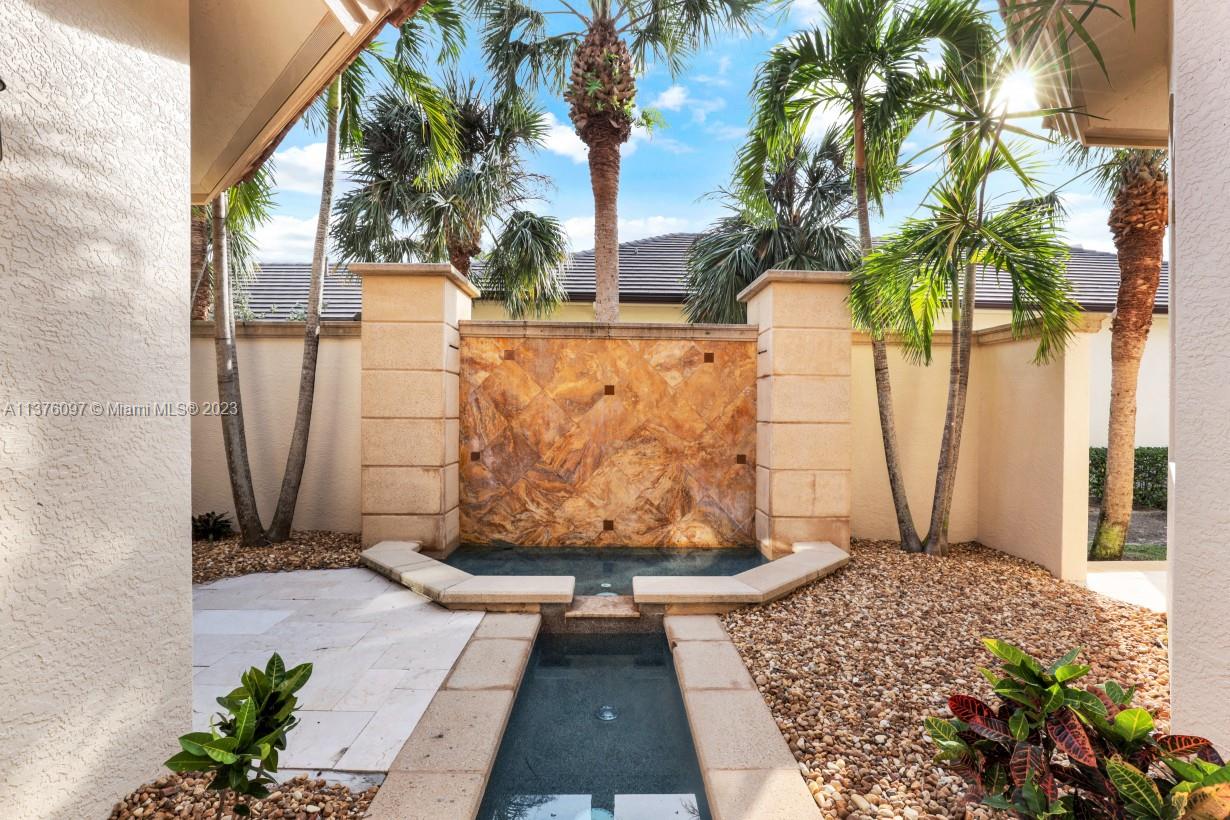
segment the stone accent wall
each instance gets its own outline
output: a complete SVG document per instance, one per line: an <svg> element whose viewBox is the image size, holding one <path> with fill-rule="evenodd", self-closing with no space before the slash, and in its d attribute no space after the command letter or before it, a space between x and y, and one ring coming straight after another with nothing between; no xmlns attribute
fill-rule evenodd
<svg viewBox="0 0 1230 820"><path fill-rule="evenodd" d="M460 540L469 543L508 542L529 545L720 547L754 542L756 438L756 330L744 327L462 322L460 384Z"/></svg>

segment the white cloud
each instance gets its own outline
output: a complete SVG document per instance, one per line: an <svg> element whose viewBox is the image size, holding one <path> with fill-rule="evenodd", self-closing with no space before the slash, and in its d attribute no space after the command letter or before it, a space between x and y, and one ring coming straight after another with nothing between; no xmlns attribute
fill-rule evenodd
<svg viewBox="0 0 1230 820"><path fill-rule="evenodd" d="M292 146L275 152L273 156L275 184L278 192L293 192L320 196L325 158L325 142L317 142L302 146ZM350 163L341 158L336 167L334 190L334 199L355 186L350 180Z"/></svg>
<svg viewBox="0 0 1230 820"><path fill-rule="evenodd" d="M815 140L821 139L831 127L840 123L843 118L842 112L838 106L834 105L820 106L813 112L806 130L806 137Z"/></svg>
<svg viewBox="0 0 1230 820"><path fill-rule="evenodd" d="M587 148L575 131L571 123L564 123L559 121L554 114L548 112L545 116L547 131L544 141L544 147L552 153L569 158L573 162L577 164L583 164L587 162L588 152Z"/></svg>
<svg viewBox="0 0 1230 820"><path fill-rule="evenodd" d="M672 111L677 111L682 109L689 99L689 94L688 89L684 86L676 84L669 87L658 95L651 104L652 107Z"/></svg>
<svg viewBox="0 0 1230 820"><path fill-rule="evenodd" d="M659 215L642 218L619 218L618 223L619 237L620 243L667 233L695 230L691 223L687 218ZM594 217L590 215L574 217L562 220L574 251L593 249L594 243Z"/></svg>
<svg viewBox="0 0 1230 820"><path fill-rule="evenodd" d="M690 112L693 122L703 123L709 114L723 109L727 103L724 98L700 98L694 97L686 86L676 84L669 87L658 95L650 105L654 108L670 111L680 111L685 109Z"/></svg>
<svg viewBox="0 0 1230 820"><path fill-rule="evenodd" d="M706 128L707 132L719 140L732 141L743 140L747 134L747 126L736 126L718 122L713 122Z"/></svg>
<svg viewBox="0 0 1230 820"><path fill-rule="evenodd" d="M1107 222L1110 209L1097 197L1090 194L1073 192L1062 195L1064 205L1067 210L1067 216L1063 224L1064 240L1071 244L1094 250L1114 252L1115 248Z"/></svg>
<svg viewBox="0 0 1230 820"><path fill-rule="evenodd" d="M792 0L789 7L789 18L798 27L811 27L819 25L825 19L818 0Z"/></svg>
<svg viewBox="0 0 1230 820"><path fill-rule="evenodd" d="M283 261L288 262L311 262L317 218L313 216L299 218L283 214L275 214L268 222L258 227L254 233L255 244L257 248L256 259L267 262Z"/></svg>
<svg viewBox="0 0 1230 820"><path fill-rule="evenodd" d="M302 146L295 146L276 151L273 157L276 171L275 176L277 187L282 190L320 195L325 157L325 142L318 142Z"/></svg>

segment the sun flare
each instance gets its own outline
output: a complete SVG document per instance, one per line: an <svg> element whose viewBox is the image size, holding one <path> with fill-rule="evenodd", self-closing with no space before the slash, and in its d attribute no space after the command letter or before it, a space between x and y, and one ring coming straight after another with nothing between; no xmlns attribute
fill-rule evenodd
<svg viewBox="0 0 1230 820"><path fill-rule="evenodd" d="M1001 105L1006 105L1010 112L1035 111L1039 106L1036 94L1034 78L1030 72L1023 70L1013 72L1006 77L1000 88L995 101Z"/></svg>

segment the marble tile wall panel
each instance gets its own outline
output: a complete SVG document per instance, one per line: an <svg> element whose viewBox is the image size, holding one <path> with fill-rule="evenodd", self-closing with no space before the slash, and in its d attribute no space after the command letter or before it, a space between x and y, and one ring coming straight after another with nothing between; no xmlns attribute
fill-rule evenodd
<svg viewBox="0 0 1230 820"><path fill-rule="evenodd" d="M460 525L462 542L537 545L718 547L751 544L754 540L756 410L756 349L754 341L666 339L504 338L463 336L461 344L460 406Z"/></svg>

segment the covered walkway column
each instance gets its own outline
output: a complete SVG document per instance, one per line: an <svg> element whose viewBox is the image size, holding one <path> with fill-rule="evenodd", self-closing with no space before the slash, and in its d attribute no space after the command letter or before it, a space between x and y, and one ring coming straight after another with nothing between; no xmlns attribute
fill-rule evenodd
<svg viewBox="0 0 1230 820"><path fill-rule="evenodd" d="M1171 45L1172 137L1171 434L1169 529L1170 637L1173 731L1208 735L1224 753L1230 749L1230 633L1225 624L1230 591L1230 254L1230 163L1225 162L1230 133L1230 3L1201 0L1174 0Z"/></svg>

